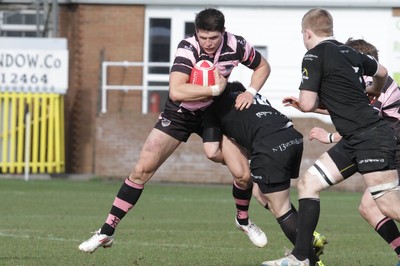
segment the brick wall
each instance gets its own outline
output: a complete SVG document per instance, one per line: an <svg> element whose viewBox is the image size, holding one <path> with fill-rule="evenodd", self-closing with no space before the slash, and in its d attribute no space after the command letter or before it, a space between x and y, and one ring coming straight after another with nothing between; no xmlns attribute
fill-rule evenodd
<svg viewBox="0 0 400 266"><path fill-rule="evenodd" d="M96 117L100 110L101 66L101 61L143 61L144 10L144 6L130 5L98 5L71 4L60 6L60 37L68 38L68 46L70 58L70 72L69 88L65 100L65 104L67 160L67 172L74 173L94 173L94 150L96 126ZM137 92L126 93L118 91L108 93L108 107L111 112L123 110L141 112L141 100ZM121 68L111 68L109 72L108 84L126 85L130 84L135 85L141 83L142 74L136 70Z"/></svg>
<svg viewBox="0 0 400 266"><path fill-rule="evenodd" d="M140 151L147 137L158 118L157 114L142 115L138 113L121 112L119 113L109 113L100 115L97 119L96 137L95 170L96 175L102 176L125 177L129 174L136 161L138 160ZM209 161L202 152L202 140L196 135L192 135L187 143L182 143L178 148L160 168L151 180L164 181L194 182L225 183L231 179L229 171L223 166Z"/></svg>
<svg viewBox="0 0 400 266"><path fill-rule="evenodd" d="M105 177L124 178L128 176L132 168L138 159L140 151L147 136L157 120L157 114L142 115L137 113L120 112L118 113L109 113L100 115L96 121L96 134L95 171L96 175ZM187 143L182 143L178 148L164 164L160 168L153 177L151 181L180 182L209 183L232 183L232 178L226 167L212 162L207 159L203 153L201 139L196 135L192 135ZM322 145L315 141L310 142L308 139L308 133L311 128L315 126L323 127L333 132L334 130L332 125L324 123L316 119L294 119L295 126L304 136L304 141L305 147L301 171L302 174L315 160L321 154L332 145ZM358 191L364 188L360 176L354 176L336 187L335 189Z"/></svg>

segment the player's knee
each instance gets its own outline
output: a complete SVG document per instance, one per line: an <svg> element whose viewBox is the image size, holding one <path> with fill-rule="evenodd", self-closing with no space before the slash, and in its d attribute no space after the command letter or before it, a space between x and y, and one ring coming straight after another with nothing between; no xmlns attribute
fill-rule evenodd
<svg viewBox="0 0 400 266"><path fill-rule="evenodd" d="M245 169L240 176L235 179L240 180L242 180L240 181L247 183L245 184L252 182L250 170L249 172L249 169Z"/></svg>
<svg viewBox="0 0 400 266"><path fill-rule="evenodd" d="M230 167L229 169L236 182L243 182L247 183L251 181L252 181L251 176L250 168L246 165L243 165L239 164L234 167Z"/></svg>
<svg viewBox="0 0 400 266"><path fill-rule="evenodd" d="M212 161L215 162L219 162L218 159L218 153L207 150L204 150L204 152L207 158Z"/></svg>
<svg viewBox="0 0 400 266"><path fill-rule="evenodd" d="M244 189L247 189L249 186L250 182L249 182L244 179L235 179L235 183L238 184L236 185Z"/></svg>
<svg viewBox="0 0 400 266"><path fill-rule="evenodd" d="M152 172L145 169L144 165L137 163L134 168L132 170L129 179L135 182L135 180L140 183L144 183L150 179L152 175Z"/></svg>
<svg viewBox="0 0 400 266"><path fill-rule="evenodd" d="M300 191L305 191L307 188L307 182L305 176L303 176L303 177L299 179L297 185L297 189Z"/></svg>
<svg viewBox="0 0 400 266"><path fill-rule="evenodd" d="M235 181L235 182L239 187L244 188L249 188L249 187L252 183L252 181L250 177L250 173L243 173L242 175L234 177Z"/></svg>
<svg viewBox="0 0 400 266"><path fill-rule="evenodd" d="M363 203L360 203L359 208L358 206L358 210L361 216L365 219L367 219L368 215L367 216L368 212L368 209L366 209Z"/></svg>
<svg viewBox="0 0 400 266"><path fill-rule="evenodd" d="M376 210L379 210L375 202L370 195L371 194L367 191L366 191L363 196L361 200L360 204L358 208L359 212L362 217L368 221L369 221L374 218L373 217L377 215Z"/></svg>
<svg viewBox="0 0 400 266"><path fill-rule="evenodd" d="M318 177L312 171L308 170L307 170L305 174L299 179L297 186L297 188L300 194L304 197L315 197L322 189L322 187L319 181L318 182Z"/></svg>
<svg viewBox="0 0 400 266"><path fill-rule="evenodd" d="M219 145L215 145L214 143L209 143L207 142L203 144L203 149L205 154L208 159L214 162L219 163L223 163L223 158L222 153L219 147Z"/></svg>

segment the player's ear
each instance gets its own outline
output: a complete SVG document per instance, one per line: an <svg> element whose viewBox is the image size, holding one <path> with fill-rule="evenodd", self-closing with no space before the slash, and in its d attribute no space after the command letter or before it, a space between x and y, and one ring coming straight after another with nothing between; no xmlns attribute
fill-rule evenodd
<svg viewBox="0 0 400 266"><path fill-rule="evenodd" d="M312 38L313 32L309 29L305 29L304 32L305 30L306 39L308 40Z"/></svg>

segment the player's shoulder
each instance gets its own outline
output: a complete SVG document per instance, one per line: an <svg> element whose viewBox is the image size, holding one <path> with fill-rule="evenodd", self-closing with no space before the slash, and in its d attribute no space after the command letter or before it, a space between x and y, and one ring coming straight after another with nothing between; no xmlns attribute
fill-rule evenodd
<svg viewBox="0 0 400 266"><path fill-rule="evenodd" d="M178 49L188 50L192 52L198 51L200 50L200 46L195 36L193 36L195 35L191 36L181 40L178 45Z"/></svg>
<svg viewBox="0 0 400 266"><path fill-rule="evenodd" d="M226 44L227 42L228 46L232 46L234 44L241 44L239 45L244 46L246 45L246 41L244 37L240 35L237 35L233 33L227 32L225 32Z"/></svg>
<svg viewBox="0 0 400 266"><path fill-rule="evenodd" d="M307 61L324 60L322 59L328 57L328 58L337 56L337 53L340 53L340 50L343 49L343 44L333 39L331 40L325 40L319 43L314 47L308 50L304 56L302 60Z"/></svg>
<svg viewBox="0 0 400 266"><path fill-rule="evenodd" d="M232 39L243 38L242 36L238 35L235 34L231 32L225 31L224 33L224 37L228 39Z"/></svg>

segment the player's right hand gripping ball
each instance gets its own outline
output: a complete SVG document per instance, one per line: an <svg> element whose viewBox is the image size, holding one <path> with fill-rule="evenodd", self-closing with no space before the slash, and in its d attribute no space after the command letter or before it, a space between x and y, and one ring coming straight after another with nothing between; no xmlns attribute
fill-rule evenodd
<svg viewBox="0 0 400 266"><path fill-rule="evenodd" d="M214 71L216 67L212 62L205 60L200 60L200 61L196 63L192 70L190 77L190 82L191 84L195 84L203 86L211 86L216 84L215 77L215 73Z"/></svg>

